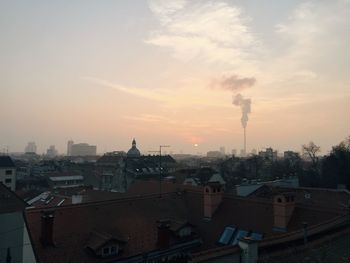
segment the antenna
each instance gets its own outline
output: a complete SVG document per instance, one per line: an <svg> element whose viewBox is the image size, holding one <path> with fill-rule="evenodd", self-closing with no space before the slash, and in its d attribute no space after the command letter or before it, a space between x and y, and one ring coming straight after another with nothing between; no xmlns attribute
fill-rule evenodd
<svg viewBox="0 0 350 263"><path fill-rule="evenodd" d="M163 197L162 196L162 175L161 158L161 154L162 148L170 147L170 145L160 145L159 147L159 151L148 151L150 152L154 152L159 153L159 198Z"/></svg>

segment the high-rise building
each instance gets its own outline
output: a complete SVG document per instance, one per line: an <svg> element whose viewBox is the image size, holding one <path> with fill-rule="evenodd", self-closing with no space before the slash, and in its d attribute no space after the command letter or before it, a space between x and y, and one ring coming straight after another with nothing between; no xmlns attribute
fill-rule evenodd
<svg viewBox="0 0 350 263"><path fill-rule="evenodd" d="M55 145L51 145L47 150L47 151L46 155L51 158L56 157L58 155L58 151L56 150Z"/></svg>
<svg viewBox="0 0 350 263"><path fill-rule="evenodd" d="M78 144L73 144L71 145L71 149L70 156L92 156L96 155L97 147L92 145L86 144L88 143L80 143Z"/></svg>
<svg viewBox="0 0 350 263"><path fill-rule="evenodd" d="M71 156L72 154L72 146L74 143L74 141L73 140L69 140L67 144L67 156Z"/></svg>
<svg viewBox="0 0 350 263"><path fill-rule="evenodd" d="M259 152L259 156L265 159L272 161L276 161L278 156L278 155L277 151L274 151L270 146L268 149L267 147L265 151L261 151Z"/></svg>
<svg viewBox="0 0 350 263"><path fill-rule="evenodd" d="M36 153L37 151L37 147L35 143L36 142L28 142L27 146L26 146L24 151L26 152L24 153Z"/></svg>
<svg viewBox="0 0 350 263"><path fill-rule="evenodd" d="M225 153L225 147L221 146L219 150L220 150L220 152L224 157Z"/></svg>
<svg viewBox="0 0 350 263"><path fill-rule="evenodd" d="M237 150L236 149L232 149L232 153L231 151L232 155L237 156Z"/></svg>

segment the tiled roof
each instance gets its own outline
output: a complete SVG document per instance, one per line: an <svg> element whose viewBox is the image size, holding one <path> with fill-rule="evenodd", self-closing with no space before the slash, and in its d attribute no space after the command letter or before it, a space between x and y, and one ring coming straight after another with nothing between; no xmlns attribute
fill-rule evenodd
<svg viewBox="0 0 350 263"><path fill-rule="evenodd" d="M11 158L12 157L6 156L0 156L0 168L3 167L1 168L6 168L15 167L15 165Z"/></svg>
<svg viewBox="0 0 350 263"><path fill-rule="evenodd" d="M97 229L112 236L123 237L127 243L121 257L127 257L137 255L157 249L157 221L166 218L170 219L174 222L187 222L195 226L195 231L203 242L199 250L215 248L219 238L226 226L233 225L240 228L264 234L267 238L276 237L282 233L273 232L273 206L271 200L246 198L241 198L231 195L225 195L222 202L210 220L205 220L203 212L203 193L202 188L188 188L170 183L164 183L162 199L158 194L158 182L151 181L145 190L141 183L131 191L138 196L130 196L107 201L89 203L55 208L54 231L54 237L55 247L43 248L40 242L40 216L42 209L33 209L27 210L27 218L36 249L42 262L60 262L62 257L72 262L96 262L100 260L85 252L91 233ZM306 219L311 226L336 217L336 213L320 210L315 210L309 207L297 206L289 226L291 230L300 229Z"/></svg>
<svg viewBox="0 0 350 263"><path fill-rule="evenodd" d="M305 188L307 187L292 188L271 186L267 185L263 185L263 187L261 187L248 196L255 198L257 197L271 200L275 194L288 192L292 192L295 194L296 202L300 204L308 205L314 207L320 207L332 209L338 209L348 207L350 203L350 192L346 190L342 189L341 190L335 189Z"/></svg>
<svg viewBox="0 0 350 263"><path fill-rule="evenodd" d="M18 211L22 211L26 208L26 203L13 192L0 182L0 213L8 213Z"/></svg>
<svg viewBox="0 0 350 263"><path fill-rule="evenodd" d="M103 246L108 242L112 240L119 242L123 242L124 243L125 241L110 234L104 232L96 231L92 231L90 234L90 235L87 242L87 247L93 250L96 250L102 247Z"/></svg>
<svg viewBox="0 0 350 263"><path fill-rule="evenodd" d="M157 248L157 220L164 217L182 220L192 216L192 211L187 207L186 203L193 203L189 199L187 195L181 195L175 193L168 194L163 198L158 198L158 195L152 195L147 197L119 199L119 200L101 202L60 207L55 209L54 230L54 242L58 245L54 248L43 248L40 242L40 209L27 210L27 217L34 242L34 245L42 262L60 262L62 256L73 262L94 262L97 260L84 250L89 239L89 234L95 229L117 236L121 235L126 237L127 243L123 256L129 256L153 250Z"/></svg>

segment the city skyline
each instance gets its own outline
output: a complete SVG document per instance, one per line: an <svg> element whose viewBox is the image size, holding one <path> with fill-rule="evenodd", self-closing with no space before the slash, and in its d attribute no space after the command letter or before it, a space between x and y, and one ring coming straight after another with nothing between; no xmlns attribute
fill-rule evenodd
<svg viewBox="0 0 350 263"><path fill-rule="evenodd" d="M224 146L227 151L243 148L243 124L247 131L247 151L269 147L276 149L300 151L301 145L312 141L321 146L323 155L349 135L350 125L345 115L350 109L350 77L347 73L350 63L348 26L350 14L350 2L345 0L329 1L303 1L264 3L257 1L181 1L153 1L101 1L49 2L32 1L25 3L18 1L3 2L0 9L2 41L0 45L0 72L1 110L0 149L9 147L10 152L21 152L29 141L37 142L38 152L44 152L52 144L61 153L65 153L67 141L86 142L98 146L98 153L116 150L127 150L134 136L142 150L152 150L164 143L171 145L171 151L189 153L206 152ZM239 94L252 103L245 116L243 104L233 103Z"/></svg>

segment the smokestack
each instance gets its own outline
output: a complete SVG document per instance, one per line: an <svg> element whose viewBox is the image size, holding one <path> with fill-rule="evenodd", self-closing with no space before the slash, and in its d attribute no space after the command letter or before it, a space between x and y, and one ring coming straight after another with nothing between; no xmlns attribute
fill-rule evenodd
<svg viewBox="0 0 350 263"><path fill-rule="evenodd" d="M242 114L241 121L242 126L244 130L244 154L245 156L247 151L246 146L246 129L249 118L248 119L248 114L251 113L251 99L245 99L241 94L237 94L233 99L233 104L241 107Z"/></svg>
<svg viewBox="0 0 350 263"><path fill-rule="evenodd" d="M246 157L246 151L247 153L246 148L246 128L244 128L244 154Z"/></svg>

